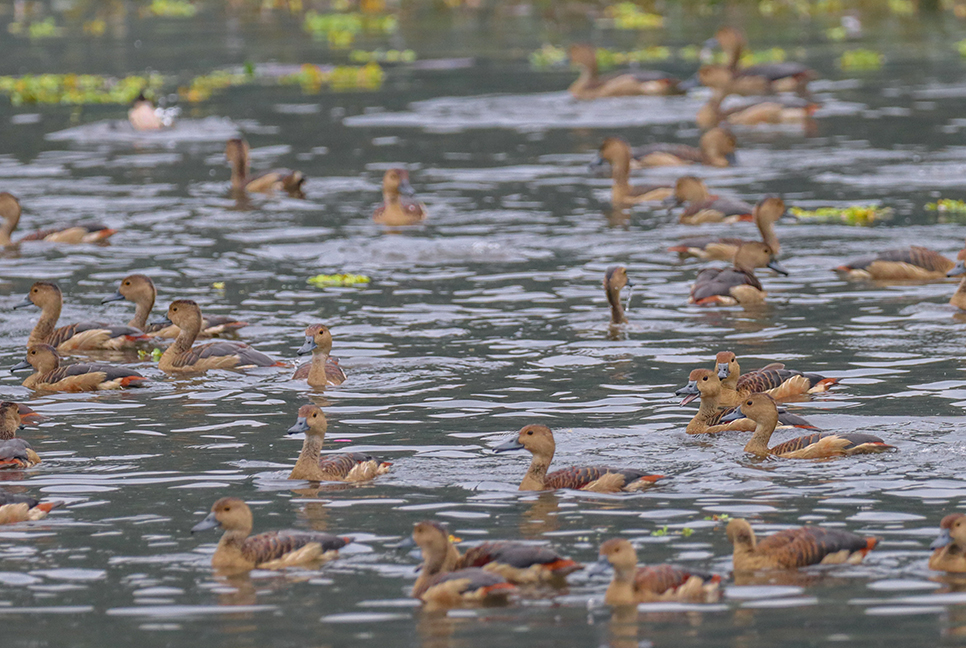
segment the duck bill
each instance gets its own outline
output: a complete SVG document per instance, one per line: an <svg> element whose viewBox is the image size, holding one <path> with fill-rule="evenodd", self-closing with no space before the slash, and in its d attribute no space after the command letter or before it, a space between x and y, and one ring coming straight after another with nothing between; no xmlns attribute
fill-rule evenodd
<svg viewBox="0 0 966 648"><path fill-rule="evenodd" d="M148 324L151 326L159 326L163 327L172 326L173 322L166 316L153 320Z"/></svg>
<svg viewBox="0 0 966 648"><path fill-rule="evenodd" d="M775 259L771 259L767 265L767 267L780 274L786 276L790 273Z"/></svg>
<svg viewBox="0 0 966 648"><path fill-rule="evenodd" d="M309 428L306 417L298 417L296 423L291 427L287 431L287 435L291 436L297 434L306 432Z"/></svg>
<svg viewBox="0 0 966 648"><path fill-rule="evenodd" d="M739 407L732 410L726 414L720 419L719 423L723 424L728 423L742 419L747 418L743 414L740 407Z"/></svg>
<svg viewBox="0 0 966 648"><path fill-rule="evenodd" d="M598 155L588 166L588 172L595 177L604 177L609 175L608 167L611 165L608 162Z"/></svg>
<svg viewBox="0 0 966 648"><path fill-rule="evenodd" d="M718 371L717 374L719 379L725 379L729 377L730 371L728 363L718 363L717 366Z"/></svg>
<svg viewBox="0 0 966 648"><path fill-rule="evenodd" d="M523 450L525 445L519 442L518 438L514 438L495 447L492 450L496 453Z"/></svg>
<svg viewBox="0 0 966 648"><path fill-rule="evenodd" d="M602 575L609 573L613 567L605 556L601 556L595 563L589 567L585 573L590 577Z"/></svg>
<svg viewBox="0 0 966 648"><path fill-rule="evenodd" d="M34 306L33 302L30 299L28 294L19 302L13 306L13 309L19 309Z"/></svg>
<svg viewBox="0 0 966 648"><path fill-rule="evenodd" d="M398 543L394 545L394 548L401 550L411 550L417 546L412 536L408 536L402 540Z"/></svg>
<svg viewBox="0 0 966 648"><path fill-rule="evenodd" d="M214 513L211 513L200 522L191 528L191 533L201 532L216 528L221 526L221 524L216 518Z"/></svg>
<svg viewBox="0 0 966 648"><path fill-rule="evenodd" d="M661 207L670 210L680 205L682 201L675 196L676 195L672 195L661 201Z"/></svg>
<svg viewBox="0 0 966 648"><path fill-rule="evenodd" d="M306 355L312 353L317 347L317 345L312 337L307 336L303 344L297 351L297 355Z"/></svg>
<svg viewBox="0 0 966 648"><path fill-rule="evenodd" d="M398 189L400 194L409 197L414 197L416 192L409 182L408 180L403 180L400 184Z"/></svg>
<svg viewBox="0 0 966 648"><path fill-rule="evenodd" d="M105 297L101 300L101 304L104 304L117 301L121 301L127 299L119 292L121 291L117 291L113 294Z"/></svg>
<svg viewBox="0 0 966 648"><path fill-rule="evenodd" d="M966 274L966 261L960 260L955 265L946 275L948 277L954 277Z"/></svg>
<svg viewBox="0 0 966 648"><path fill-rule="evenodd" d="M952 543L952 540L948 529L941 529L939 536L930 544L930 549L938 549L943 548L947 546Z"/></svg>
<svg viewBox="0 0 966 648"><path fill-rule="evenodd" d="M24 360L10 368L11 373L22 370L31 369L32 367L28 361Z"/></svg>
<svg viewBox="0 0 966 648"><path fill-rule="evenodd" d="M697 388L695 381L689 381L686 386L679 389L675 392L675 395L684 397L680 404L682 406L687 405L700 396L700 392Z"/></svg>

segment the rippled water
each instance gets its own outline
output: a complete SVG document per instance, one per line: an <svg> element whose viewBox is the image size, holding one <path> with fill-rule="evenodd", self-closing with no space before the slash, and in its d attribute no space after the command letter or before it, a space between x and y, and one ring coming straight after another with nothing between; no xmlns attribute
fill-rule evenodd
<svg viewBox="0 0 966 648"><path fill-rule="evenodd" d="M0 293L8 314L0 324L0 364L16 364L37 312L9 310L35 279L56 280L66 295L63 319L129 320L133 304L99 304L130 271L151 274L160 289L158 312L175 297L196 298L209 313L232 313L251 323L241 337L274 357L293 361L307 324L326 322L349 381L318 395L275 368L170 381L148 360L132 365L155 380L150 389L129 393L31 396L14 376L4 376L2 397L27 401L50 419L23 433L45 460L33 470L5 475L4 489L67 502L44 521L0 528L0 617L9 646L114 644L245 646L347 645L365 642L436 647L511 645L854 645L959 643L966 630L964 582L937 578L925 565L939 519L966 498L966 367L962 345L966 319L947 303L956 283L886 285L845 282L830 271L846 257L916 242L954 256L966 235L962 223L939 223L922 205L938 196L964 199L966 72L949 43L908 34L882 71L847 79L821 44L807 49L807 60L829 78L814 87L823 103L815 135L784 129L740 133L739 167L700 171L710 184L752 200L770 191L801 207L881 202L895 208L894 220L871 228L796 223L779 227L788 278L762 273L770 303L759 310L693 308L685 302L700 262L680 262L664 248L692 230L658 211L611 212L607 181L589 177L585 166L603 136L618 133L634 143L696 140L690 118L704 97L616 100L576 105L564 92L570 72L534 73L471 38L456 46L432 30L405 23L401 35L434 56L476 56L471 68L414 72L391 68L383 91L305 96L295 87L245 87L188 110L174 133L135 136L123 125L124 108L0 108L0 188L17 194L25 207L22 230L81 218L121 229L108 246L27 245L0 258ZM675 561L727 574L731 549L713 515L749 516L762 531L809 522L840 526L882 539L862 566L822 570L762 585L728 585L718 605L644 605L636 618L612 618L601 602L606 582L574 574L569 590L502 609L425 616L407 597L417 559L390 547L421 518L444 520L463 540L539 538L580 561L593 561L601 539L626 534L647 562ZM873 432L899 448L892 454L824 462L756 461L742 454L743 438L697 439L683 434L691 412L672 397L689 372L728 348L749 367L776 361L842 378L842 386L797 410L828 430ZM189 529L219 496L241 496L254 507L256 530L290 527L324 530L356 538L339 560L316 571L263 572L226 580L213 575L208 562L218 536L190 536ZM558 468L575 461L638 466L670 477L644 494L618 497L570 493L518 494L526 458L490 454L486 448L529 422L544 422L556 430ZM393 472L368 486L314 490L284 479L301 446L284 434L307 399L323 404L330 420L327 449L375 452L393 462ZM251 141L255 168L288 165L307 174L307 200L254 197L241 205L229 197L223 140L239 132ZM370 222L384 168L405 164L432 217L425 226L390 233ZM191 68L189 56L223 28L216 20L189 28L185 52L160 37L127 63L94 49L76 59L97 67ZM600 284L605 268L623 262L636 286L627 329L612 333ZM304 39L278 50L267 26L233 27L263 59L320 60L326 51ZM315 289L308 276L336 271L371 275L365 287ZM5 73L40 67L34 44ZM702 231L753 233L744 226L706 226ZM669 181L680 172L660 169L648 177ZM211 58L236 63L218 44ZM540 37L515 35L535 50ZM51 48L51 65L69 54Z"/></svg>

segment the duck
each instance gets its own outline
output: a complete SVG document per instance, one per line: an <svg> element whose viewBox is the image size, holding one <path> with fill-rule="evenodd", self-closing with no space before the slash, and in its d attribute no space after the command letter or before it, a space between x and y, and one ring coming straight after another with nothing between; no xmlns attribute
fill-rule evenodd
<svg viewBox="0 0 966 648"><path fill-rule="evenodd" d="M696 116L696 122L699 128L706 130L716 127L723 123L732 126L750 127L759 125L790 124L807 125L818 108L818 104L802 97L780 96L751 100L722 109L721 105L726 97L725 93L716 89L707 103L700 108Z"/></svg>
<svg viewBox="0 0 966 648"><path fill-rule="evenodd" d="M48 418L22 403L17 403L18 412L23 423L27 425L40 423Z"/></svg>
<svg viewBox="0 0 966 648"><path fill-rule="evenodd" d="M962 310L966 310L966 277L964 277L950 301L950 304ZM956 262L953 268L946 273L946 276L951 278L966 274L966 247L958 253Z"/></svg>
<svg viewBox="0 0 966 648"><path fill-rule="evenodd" d="M148 318L157 298L157 290L151 278L142 274L131 274L122 279L116 292L103 298L101 304L125 300L133 302L136 306L134 317L129 321L129 326L136 328L153 337L169 339L178 337L180 329L174 325L148 324ZM209 338L228 333L233 333L249 324L230 316L203 316L202 327L198 338Z"/></svg>
<svg viewBox="0 0 966 648"><path fill-rule="evenodd" d="M29 496L0 491L0 525L17 523L27 521L35 521L45 518L51 510L63 505L62 501L41 502Z"/></svg>
<svg viewBox="0 0 966 648"><path fill-rule="evenodd" d="M787 368L781 363L772 363L756 370L742 374L735 353L727 351L717 353L715 361L717 376L721 380L723 399L727 406L736 406L744 396L754 393L766 393L777 401L808 394L822 393L839 383L839 379L826 377L815 373L805 373Z"/></svg>
<svg viewBox="0 0 966 648"><path fill-rule="evenodd" d="M53 282L39 281L34 283L22 301L15 305L14 309L36 306L41 308L41 316L32 330L26 345L49 344L62 353L96 350L127 350L134 349L140 341L148 339L141 330L131 326L107 325L91 322L82 322L56 327L62 309L63 299L61 289Z"/></svg>
<svg viewBox="0 0 966 648"><path fill-rule="evenodd" d="M784 275L789 274L778 262L770 247L760 242L745 242L737 250L732 268L705 268L699 272L690 292L689 303L701 305L720 305L724 306L761 304L765 302L766 293L754 272L754 268L764 266Z"/></svg>
<svg viewBox="0 0 966 648"><path fill-rule="evenodd" d="M576 100L591 100L608 97L647 95L662 95L681 94L677 79L663 72L646 70L621 73L604 77L599 77L596 51L593 46L585 44L573 44L569 51L570 61L580 68L580 77L569 86L569 91Z"/></svg>
<svg viewBox="0 0 966 648"><path fill-rule="evenodd" d="M836 272L844 274L850 279L861 280L894 281L912 280L919 281L937 280L946 278L947 274L955 268L955 263L943 255L927 248L919 246L911 246L907 248L888 250L875 254L853 259L835 268Z"/></svg>
<svg viewBox="0 0 966 648"><path fill-rule="evenodd" d="M0 246L11 246L26 242L39 241L66 244L102 243L115 234L117 230L98 224L74 224L42 229L26 235L14 242L11 236L18 226L22 211L19 200L13 195L8 192L0 192L0 217L4 221L0 227Z"/></svg>
<svg viewBox="0 0 966 648"><path fill-rule="evenodd" d="M0 469L22 469L29 468L41 463L40 457L25 440L17 437L17 432L22 426L23 421L16 403L5 401L0 403ZM2 504L0 504L0 519L3 519Z"/></svg>
<svg viewBox="0 0 966 648"><path fill-rule="evenodd" d="M729 131L719 127L715 127L705 132L700 138L698 147L680 144L659 143L632 148L632 168L664 166L680 166L697 164L716 167L727 167L736 164L735 152L737 143L735 136Z"/></svg>
<svg viewBox="0 0 966 648"><path fill-rule="evenodd" d="M679 222L683 224L730 223L753 220L755 206L747 202L731 196L712 195L703 181L694 176L683 176L676 181L672 195L663 201L665 206L672 207L685 203L686 207L679 217Z"/></svg>
<svg viewBox="0 0 966 648"><path fill-rule="evenodd" d="M611 311L611 325L616 326L629 323L625 314L624 307L621 303L620 294L621 289L625 287L633 288L629 282L625 266L614 266L607 269L603 282L603 285L608 303Z"/></svg>
<svg viewBox="0 0 966 648"><path fill-rule="evenodd" d="M555 440L549 427L539 424L530 424L523 427L514 438L493 448L496 453L511 451L525 450L533 454L530 466L519 487L519 491L534 491L551 490L563 488L596 492L627 492L640 490L665 477L663 475L649 474L639 470L623 468L593 467L574 467L547 473L555 451Z"/></svg>
<svg viewBox="0 0 966 648"><path fill-rule="evenodd" d="M288 431L289 436L301 433L306 434L303 446L295 466L288 478L318 482L323 481L358 482L368 481L389 471L391 464L362 453L347 453L320 456L327 428L327 419L322 409L313 404L307 404L300 407L296 423Z"/></svg>
<svg viewBox="0 0 966 648"><path fill-rule="evenodd" d="M690 237L682 240L678 245L668 248L668 252L676 252L682 257L692 256L708 260L718 260L725 261L733 259L739 247L746 241L740 238L722 237ZM779 197L775 196L766 196L755 205L752 211L752 220L758 228L762 238L762 242L770 248L776 256L780 254L780 244L774 230L774 225L786 212L785 202Z"/></svg>
<svg viewBox="0 0 966 648"><path fill-rule="evenodd" d="M222 340L192 347L203 325L203 320L200 308L197 303L191 300L177 300L171 303L164 318L153 323L162 326L177 325L181 330L175 340L163 353L159 361L159 369L167 374L199 374L214 369L238 369L255 366L264 367L281 366L285 363L279 362L241 342Z"/></svg>
<svg viewBox="0 0 966 648"><path fill-rule="evenodd" d="M253 518L250 508L243 500L233 497L223 497L214 503L209 514L190 530L194 533L222 527L224 532L211 559L212 567L220 570L245 571L257 568L264 569L279 569L309 563L318 563L330 561L338 556L338 551L351 542L350 538L314 531L285 530L265 532L252 536Z"/></svg>
<svg viewBox="0 0 966 648"><path fill-rule="evenodd" d="M735 94L750 95L770 94L776 92L794 92L804 96L808 94L808 83L818 77L814 71L801 64L793 62L766 63L745 67L741 66L741 56L747 44L743 33L739 29L729 26L723 26L717 30L715 36L706 43L707 48L718 44L725 53L728 60L726 65L705 65L699 70L698 77L702 85Z"/></svg>
<svg viewBox="0 0 966 648"><path fill-rule="evenodd" d="M34 373L23 381L23 386L36 391L69 392L77 392L147 387L149 380L136 371L105 364L91 364L81 363L60 367L60 357L55 348L46 344L31 344L27 350L26 359L11 368L11 372L33 367Z"/></svg>
<svg viewBox="0 0 966 648"><path fill-rule="evenodd" d="M591 163L591 168L595 169L609 163L611 167L612 181L612 187L611 200L613 205L619 207L628 206L644 202L657 202L667 200L673 193L673 187L666 185L629 185L629 179L632 156L631 148L627 142L618 138L611 137L604 140L599 150L597 159Z"/></svg>
<svg viewBox="0 0 966 648"><path fill-rule="evenodd" d="M322 324L316 324L306 328L304 333L305 337L303 345L298 349L297 354L301 355L312 354L311 361L298 367L293 376L293 380L306 380L311 387L324 387L328 385L339 386L348 378L339 365L339 360L330 355L333 341L330 330Z"/></svg>
<svg viewBox="0 0 966 648"><path fill-rule="evenodd" d="M695 571L666 564L651 566L638 566L636 552L632 544L625 538L611 538L600 545L598 562L589 570L587 574L605 573L613 567L613 578L604 595L604 603L611 606L623 606L662 601L712 601L717 598L721 576Z"/></svg>
<svg viewBox="0 0 966 648"><path fill-rule="evenodd" d="M400 226L413 225L424 221L428 215L424 204L415 198L415 191L410 184L408 170L397 168L391 168L385 172L382 185L383 191L383 203L376 208L372 217L375 222L393 227Z"/></svg>
<svg viewBox="0 0 966 648"><path fill-rule="evenodd" d="M933 551L928 562L928 567L933 570L957 573L966 573L966 516L961 513L954 513L945 516L941 521L939 536L931 543L930 547Z"/></svg>
<svg viewBox="0 0 966 648"><path fill-rule="evenodd" d="M778 423L778 411L774 400L766 394L757 393L747 396L742 402L738 409L722 418L722 423L743 418L753 419L757 424L753 435L744 448L744 452L761 457L773 456L790 459L819 459L835 457L877 453L894 450L896 447L886 444L881 438L867 434L818 432L786 441L769 448L768 443Z"/></svg>
<svg viewBox="0 0 966 648"><path fill-rule="evenodd" d="M304 198L303 185L306 179L301 172L284 169L271 170L255 176L250 176L250 147L246 140L239 138L229 139L226 145L225 154L227 160L231 166L231 181L232 191L239 192L272 194L278 192L284 192L295 198Z"/></svg>
<svg viewBox="0 0 966 648"><path fill-rule="evenodd" d="M737 419L727 423L722 423L724 417L732 413L735 407L723 406L721 401L722 385L716 373L706 369L695 369L690 372L688 382L685 387L678 389L674 394L685 397L681 402L682 407L700 396L700 406L698 411L686 427L686 434L713 434L729 431L755 431L756 423L750 419ZM795 427L809 429L818 429L805 419L781 409L779 413L779 423L781 427Z"/></svg>
<svg viewBox="0 0 966 648"><path fill-rule="evenodd" d="M166 125L162 119L157 113L156 107L152 101L146 97L143 91L134 100L128 112L128 120L132 127L137 131L143 131L160 130Z"/></svg>
<svg viewBox="0 0 966 648"><path fill-rule="evenodd" d="M769 569L793 569L821 564L859 564L877 544L878 540L873 537L864 537L839 529L811 525L783 530L759 541L747 520L740 518L731 519L726 528L727 539L733 544L733 567L736 572L745 572Z"/></svg>
<svg viewBox="0 0 966 648"><path fill-rule="evenodd" d="M413 525L412 542L430 555L429 563L441 565L441 569L446 572L470 568L479 568L498 575L513 584L561 583L566 576L583 568L581 564L561 556L549 547L513 541L488 541L469 548L463 555L455 545L447 527L434 521L425 520Z"/></svg>

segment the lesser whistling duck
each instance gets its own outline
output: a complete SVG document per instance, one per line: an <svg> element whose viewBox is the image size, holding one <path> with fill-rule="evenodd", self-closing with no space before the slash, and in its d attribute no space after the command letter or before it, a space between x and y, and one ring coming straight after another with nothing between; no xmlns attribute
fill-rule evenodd
<svg viewBox="0 0 966 648"><path fill-rule="evenodd" d="M131 125L135 130L140 131L160 130L166 125L158 113L155 104L141 92L133 102L128 112L128 119Z"/></svg>
<svg viewBox="0 0 966 648"><path fill-rule="evenodd" d="M590 100L608 97L646 95L660 95L679 94L678 80L663 72L646 70L616 74L603 77L599 77L596 51L592 45L576 44L570 47L569 53L571 62L580 68L580 77L568 88L571 95L578 100Z"/></svg>
<svg viewBox="0 0 966 648"><path fill-rule="evenodd" d="M714 128L723 122L731 126L752 126L768 124L796 124L807 125L818 108L818 104L800 97L780 96L748 101L722 109L721 104L725 97L724 93L716 90L707 103L700 108L696 116L697 125L703 130Z"/></svg>
<svg viewBox="0 0 966 648"><path fill-rule="evenodd" d="M0 525L39 520L45 518L52 509L62 505L62 501L42 502L28 496L4 492L0 492Z"/></svg>
<svg viewBox="0 0 966 648"><path fill-rule="evenodd" d="M668 248L668 252L676 252L683 257L693 256L703 259L727 261L733 259L739 246L746 241L738 238L722 237L689 237L681 241L678 245ZM786 212L784 200L775 196L768 196L757 202L752 211L752 220L758 228L763 241L773 251L776 256L780 253L780 244L774 230L774 225Z"/></svg>
<svg viewBox="0 0 966 648"><path fill-rule="evenodd" d="M726 531L728 539L733 543L733 567L736 572L744 572L769 569L793 569L821 564L857 564L877 545L877 539L873 537L864 537L839 529L808 526L784 530L758 541L749 523L745 519L737 518L728 523Z"/></svg>
<svg viewBox="0 0 966 648"><path fill-rule="evenodd" d="M538 490L549 490L563 488L599 492L635 491L646 487L665 476L650 474L636 469L600 467L574 467L547 473L555 451L555 443L552 432L546 425L530 424L522 428L514 438L493 448L496 453L511 451L526 450L532 454L531 464L518 489L522 491Z"/></svg>
<svg viewBox="0 0 966 648"><path fill-rule="evenodd" d="M640 203L666 200L673 193L673 188L667 185L629 185L629 179L632 156L631 148L626 142L618 138L611 137L604 140L599 150L597 159L591 164L591 168L597 168L607 163L611 165L612 183L612 195L611 199L614 206L621 207Z"/></svg>
<svg viewBox="0 0 966 648"><path fill-rule="evenodd" d="M759 64L741 68L740 59L747 42L742 32L736 28L723 25L706 45L718 44L728 57L727 65L705 65L699 70L698 77L703 85L728 93L748 95L758 95L776 92L795 92L801 95L808 95L807 84L817 77L814 71L801 64L793 62L782 62Z"/></svg>
<svg viewBox="0 0 966 648"><path fill-rule="evenodd" d="M964 277L950 301L950 304L960 309L966 310L966 277ZM954 277L966 274L966 247L958 253L956 262L953 268L948 271L946 277Z"/></svg>
<svg viewBox="0 0 966 648"><path fill-rule="evenodd" d="M480 568L499 575L509 582L516 584L551 583L562 584L562 580L570 574L583 568L579 563L563 557L548 547L512 541L488 541L469 548L463 555L453 543L447 527L439 523L427 520L417 523L414 527L412 539L424 552L428 550L434 559L434 563L438 562L438 556L443 556L441 571L452 571L470 568Z"/></svg>
<svg viewBox="0 0 966 648"><path fill-rule="evenodd" d="M688 303L703 305L751 305L764 303L766 294L754 272L754 268L764 266L784 275L789 274L778 262L769 246L759 242L744 242L735 254L733 268L705 268L699 272L692 287Z"/></svg>
<svg viewBox="0 0 966 648"><path fill-rule="evenodd" d="M18 403L18 412L24 424L35 424L46 420L46 417L22 403Z"/></svg>
<svg viewBox="0 0 966 648"><path fill-rule="evenodd" d="M35 372L23 381L23 386L39 391L78 392L142 387L146 386L149 380L134 370L99 363L95 364L79 363L61 367L59 354L52 346L44 344L33 344L28 347L26 359L11 368L11 372L32 367Z"/></svg>
<svg viewBox="0 0 966 648"><path fill-rule="evenodd" d="M744 448L744 452L761 457L772 456L791 459L816 459L883 452L895 449L880 438L872 435L855 433L814 433L786 441L769 448L768 443L778 423L778 411L774 400L766 394L752 394L744 399L737 410L722 418L722 423L741 418L750 418L757 423L754 434Z"/></svg>
<svg viewBox="0 0 966 648"><path fill-rule="evenodd" d="M411 540L421 549L423 561L416 581L411 592L412 597L419 599L431 609L443 609L463 606L469 604L505 604L507 597L517 589L500 574L477 567L456 568L460 555L448 541L448 533L444 532L447 542L441 544L433 522L422 522L415 525Z"/></svg>
<svg viewBox="0 0 966 648"><path fill-rule="evenodd" d="M327 420L322 410L314 404L300 406L296 423L288 431L288 435L304 433L305 439L298 459L288 479L316 481L328 481L361 482L370 480L389 471L390 463L362 453L346 453L321 456L321 451L327 429Z"/></svg>
<svg viewBox="0 0 966 648"><path fill-rule="evenodd" d="M306 563L317 563L331 560L338 556L338 550L351 542L351 538L339 537L324 532L291 530L270 531L251 536L253 517L249 507L241 498L225 497L215 502L209 515L191 529L192 533L221 527L224 531L210 562L214 568L225 570L278 569Z"/></svg>
<svg viewBox="0 0 966 648"><path fill-rule="evenodd" d="M118 231L99 224L71 224L38 230L19 239L16 243L35 241L69 244L96 243L104 241ZM7 246L14 245L11 236L18 226L22 211L19 201L16 197L7 192L0 192L0 216L3 220L0 230L0 245Z"/></svg>
<svg viewBox="0 0 966 648"><path fill-rule="evenodd" d="M625 266L613 266L606 271L603 284L607 300L609 304L611 312L611 324L615 326L628 323L620 297L620 290L626 286L632 287L628 279Z"/></svg>
<svg viewBox="0 0 966 648"><path fill-rule="evenodd" d="M15 309L33 306L41 308L41 316L29 336L27 346L38 344L49 344L62 353L89 350L113 350L134 349L138 342L147 338L141 330L131 326L115 326L89 322L82 322L56 327L62 308L63 300L60 288L54 283L43 281L34 282L28 293L21 302L15 305Z"/></svg>
<svg viewBox="0 0 966 648"><path fill-rule="evenodd" d="M163 326L177 325L181 330L175 340L164 352L159 360L159 369L168 374L195 374L214 369L237 369L254 366L283 366L279 362L241 342L229 341L217 341L193 347L194 342L201 330L203 320L200 308L197 303L191 300L176 300L169 306L166 317L156 323Z"/></svg>
<svg viewBox="0 0 966 648"><path fill-rule="evenodd" d="M632 166L636 168L662 166L676 166L698 164L717 167L727 167L735 164L736 137L730 131L717 127L709 130L701 136L698 147L680 144L659 143L632 148Z"/></svg>
<svg viewBox="0 0 966 648"><path fill-rule="evenodd" d="M966 572L966 516L961 513L954 513L945 516L941 521L939 536L931 543L930 548L934 550L928 561L929 568L933 570L960 573Z"/></svg>
<svg viewBox="0 0 966 648"><path fill-rule="evenodd" d="M296 353L300 355L312 354L311 361L300 366L293 375L293 380L306 380L311 387L324 387L328 385L341 385L346 379L346 375L339 365L339 361L330 355L333 341L330 330L324 325L319 324L310 326L305 329L305 339L303 344Z"/></svg>
<svg viewBox="0 0 966 648"><path fill-rule="evenodd" d="M101 304L124 300L128 300L136 304L135 315L128 324L152 336L162 338L176 338L181 331L176 325L148 324L148 318L157 298L157 290L152 280L144 274L133 274L122 279L116 292L102 299ZM199 338L206 338L236 331L248 324L229 316L203 316L202 329L199 333Z"/></svg>
<svg viewBox="0 0 966 648"><path fill-rule="evenodd" d="M17 403L5 401L0 403L0 469L21 469L28 468L41 463L40 457L24 439L17 438L16 433L23 423ZM2 518L2 507L0 507L0 518Z"/></svg>
<svg viewBox="0 0 966 648"><path fill-rule="evenodd" d="M754 431L757 425L753 420L745 418L723 423L724 417L730 414L734 408L722 405L721 399L722 385L718 377L713 371L705 369L695 369L690 372L687 385L677 390L675 395L684 396L681 405L686 405L699 396L701 400L699 410L688 424L686 430L686 434L712 434L729 431ZM784 427L789 426L810 429L818 429L803 418L783 410L779 410L779 424Z"/></svg>
<svg viewBox="0 0 966 648"><path fill-rule="evenodd" d="M731 196L712 195L702 180L693 176L683 176L677 180L672 195L663 201L666 206L671 207L685 203L685 208L679 217L679 222L686 224L699 224L725 222L752 221L755 206L747 202Z"/></svg>
<svg viewBox="0 0 966 648"><path fill-rule="evenodd" d="M711 601L717 597L721 576L698 572L670 565L638 566L636 551L627 539L615 538L600 544L599 560L588 573L605 573L610 567L614 570L613 578L605 593L604 602L612 606L621 606L660 601Z"/></svg>
<svg viewBox="0 0 966 648"><path fill-rule="evenodd" d="M255 176L250 176L250 147L244 139L234 138L227 141L225 152L226 158L231 166L231 183L233 191L242 192L272 194L276 192L284 192L293 197L300 198L305 198L302 186L306 180L301 172L287 169L280 169L267 171Z"/></svg>
<svg viewBox="0 0 966 648"><path fill-rule="evenodd" d="M875 254L853 259L835 269L836 272L843 273L850 279L891 281L914 280L936 280L946 278L948 272L954 269L955 263L941 254L921 246L912 246L907 248L890 250Z"/></svg>
<svg viewBox="0 0 966 648"><path fill-rule="evenodd" d="M386 170L383 179L383 203L376 208L373 214L373 220L377 223L395 227L415 224L421 222L427 218L426 206L415 197L415 191L409 181L408 171L396 168Z"/></svg>
<svg viewBox="0 0 966 648"><path fill-rule="evenodd" d="M840 380L836 378L830 378L814 373L805 373L795 370L788 369L781 363L773 363L759 369L743 374L734 352L722 351L716 355L715 363L718 377L721 381L723 401L726 406L736 406L744 396L754 393L765 393L779 401L800 395L826 392Z"/></svg>

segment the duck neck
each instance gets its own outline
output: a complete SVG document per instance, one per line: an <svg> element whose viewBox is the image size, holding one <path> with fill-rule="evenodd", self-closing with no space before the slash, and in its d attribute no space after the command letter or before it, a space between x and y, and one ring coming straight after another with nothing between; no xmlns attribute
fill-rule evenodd
<svg viewBox="0 0 966 648"><path fill-rule="evenodd" d="M608 286L606 292L607 298L611 311L611 324L623 324L628 322L620 299L620 289Z"/></svg>
<svg viewBox="0 0 966 648"><path fill-rule="evenodd" d="M45 343L52 336L55 331L57 322L61 313L62 303L58 301L46 304L42 308L40 318L30 334L28 341L28 346L35 344Z"/></svg>
<svg viewBox="0 0 966 648"><path fill-rule="evenodd" d="M176 352L181 353L189 351L194 343L199 333L201 325L200 321L197 322L193 321L180 328L180 332L174 342L169 349L174 349Z"/></svg>
<svg viewBox="0 0 966 648"><path fill-rule="evenodd" d="M447 560L449 556L449 551L434 551L423 549L423 561L419 575L413 587L412 594L416 598L427 590L432 579L439 574L448 571L446 567Z"/></svg>
<svg viewBox="0 0 966 648"><path fill-rule="evenodd" d="M384 204L387 206L400 204L400 194L398 190L394 189L384 188L383 192Z"/></svg>
<svg viewBox="0 0 966 648"><path fill-rule="evenodd" d="M770 218L763 218L758 220L757 224L763 241L771 250L773 254L778 255L780 249L780 245L774 229L774 221Z"/></svg>
<svg viewBox="0 0 966 648"><path fill-rule="evenodd" d="M627 605L635 603L634 590L634 578L636 574L636 567L614 566L614 575L605 595L605 601L610 605Z"/></svg>
<svg viewBox="0 0 966 648"><path fill-rule="evenodd" d="M712 417L718 413L718 397L715 395L711 395L701 394L700 401L700 406L695 418L705 423L711 420Z"/></svg>
<svg viewBox="0 0 966 648"><path fill-rule="evenodd" d="M245 187L249 173L249 163L246 155L240 155L232 159L231 164L231 180L232 188L237 190Z"/></svg>
<svg viewBox="0 0 966 648"><path fill-rule="evenodd" d="M320 384L324 385L327 381L326 370L326 365L329 355L328 351L318 347L313 351L309 371L308 381L312 384L316 385Z"/></svg>
<svg viewBox="0 0 966 648"><path fill-rule="evenodd" d="M324 437L319 435L309 434L307 432L299 457L290 477L296 479L310 479L317 478L320 473L319 464L320 454L324 441Z"/></svg>
<svg viewBox="0 0 966 648"><path fill-rule="evenodd" d="M522 481L519 490L543 490L545 486L545 480L549 466L552 460L553 454L552 451L549 455L541 454L534 454L527 472Z"/></svg>
<svg viewBox="0 0 966 648"><path fill-rule="evenodd" d="M622 155L611 160L612 170L612 180L613 184L612 188L613 202L620 203L626 195L630 193L629 177L630 173L630 155Z"/></svg>
<svg viewBox="0 0 966 648"><path fill-rule="evenodd" d="M580 93L578 92L590 90L598 83L598 75L596 63L592 65L586 64L581 64L579 77L571 86L571 92Z"/></svg>
<svg viewBox="0 0 966 648"><path fill-rule="evenodd" d="M19 220L19 213L12 213L4 216L2 225L0 225L0 245L10 245L12 241L11 237L12 233L17 227Z"/></svg>
<svg viewBox="0 0 966 648"><path fill-rule="evenodd" d="M222 536L216 548L215 555L213 559L213 565L217 567L222 566L234 566L236 562L243 559L243 548L244 542L249 535L249 531L239 530L227 530Z"/></svg>
<svg viewBox="0 0 966 648"><path fill-rule="evenodd" d="M136 308L134 316L128 325L137 328L143 331L147 326L147 321L154 304L155 298L151 296L136 301Z"/></svg>
<svg viewBox="0 0 966 648"><path fill-rule="evenodd" d="M757 421L755 430L751 438L744 448L744 452L761 456L765 456L769 454L769 448L768 444L777 424L777 411L774 416L770 415Z"/></svg>

